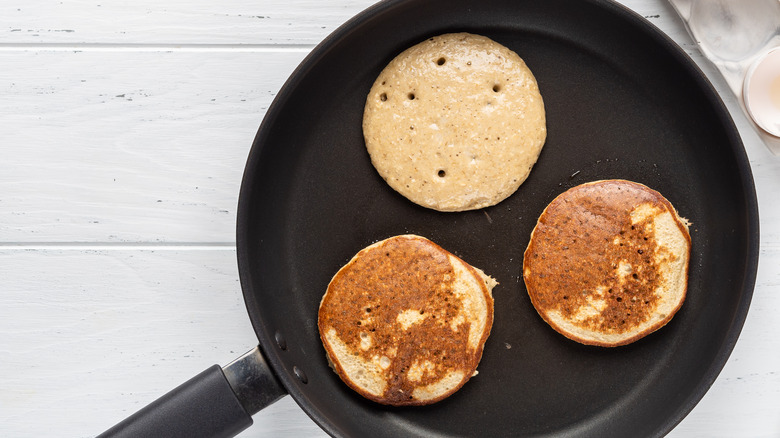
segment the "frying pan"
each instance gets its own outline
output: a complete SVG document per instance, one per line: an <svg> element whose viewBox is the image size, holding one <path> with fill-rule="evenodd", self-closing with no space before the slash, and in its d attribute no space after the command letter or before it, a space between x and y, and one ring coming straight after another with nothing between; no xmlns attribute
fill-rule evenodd
<svg viewBox="0 0 780 438"><path fill-rule="evenodd" d="M250 415L288 392L316 423L333 436L662 436L674 427L704 395L727 360L746 317L756 276L759 240L757 203L751 172L738 132L711 85L681 49L645 20L619 5L604 0L400 0L378 3L344 24L312 51L282 88L263 120L249 155L239 198L237 225L237 249L240 278L248 312L260 346L223 370L216 365L110 430L104 436L230 436L251 424ZM372 167L362 138L361 121L366 94L380 70L398 53L425 38L455 30L483 34L513 49L525 60L537 78L547 112L548 138L536 166L517 192L496 206L462 213L442 213L416 206L389 188ZM405 232L426 236L497 279L494 325L476 376L450 398L427 407L390 408L367 401L346 387L329 367L319 339L316 320L319 302L332 275L360 249L380 239ZM538 215L555 196L573 185L609 177L638 181L663 193L693 225L688 297L669 325L629 346L611 349L579 345L557 334L540 319L530 303L521 276L523 253Z"/></svg>

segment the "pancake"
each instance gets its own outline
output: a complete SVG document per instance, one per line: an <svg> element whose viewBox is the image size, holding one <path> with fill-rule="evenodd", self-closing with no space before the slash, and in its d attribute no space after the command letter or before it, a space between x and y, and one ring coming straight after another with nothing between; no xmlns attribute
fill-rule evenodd
<svg viewBox="0 0 780 438"><path fill-rule="evenodd" d="M570 339L584 344L610 347L631 343L659 329L670 321L685 300L691 243L687 220L680 217L670 202L658 192L638 183L622 180L606 180L588 183L569 189L551 202L540 216L524 255L523 277L532 303L541 317L554 329Z"/></svg>
<svg viewBox="0 0 780 438"><path fill-rule="evenodd" d="M493 323L493 302L491 290L497 283L491 278L429 240L416 235L400 235L378 242L360 251L333 277L321 302L318 317L320 336L333 369L348 386L363 396L378 403L389 405L426 405L442 400L461 388L475 373Z"/></svg>
<svg viewBox="0 0 780 438"><path fill-rule="evenodd" d="M538 158L546 138L546 126L544 106L536 80L524 61L514 52L487 37L465 33L456 33L433 37L404 51L389 63L379 75L368 94L364 110L363 131L367 149L373 164L381 177L395 190L413 202L438 211L460 211L477 209L497 204L515 192L526 179Z"/></svg>

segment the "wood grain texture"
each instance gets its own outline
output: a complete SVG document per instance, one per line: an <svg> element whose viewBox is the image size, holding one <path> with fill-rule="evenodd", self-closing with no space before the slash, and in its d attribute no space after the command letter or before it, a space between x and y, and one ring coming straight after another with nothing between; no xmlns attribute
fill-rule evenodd
<svg viewBox="0 0 780 438"><path fill-rule="evenodd" d="M254 335L245 312L238 282L233 248L190 249L182 248L137 249L88 249L0 250L0 288L3 292L0 310L0 388L0 433L8 437L61 436L78 437L95 435L198 372L215 363L223 365L254 345ZM744 331L725 369L700 404L669 436L733 437L738 436L777 436L780 426L775 408L780 402L780 353L773 336L767 336L766 329L779 329L775 314L780 302L780 283L780 246L763 249L756 292ZM241 435L248 437L283 436L325 436L288 396L254 418L255 424Z"/></svg>
<svg viewBox="0 0 780 438"><path fill-rule="evenodd" d="M0 388L0 435L10 437L61 436L79 437L94 436L180 383L215 363L223 365L253 347L256 341L245 310L238 280L234 248L190 249L163 249L148 250L0 250L0 289L3 293L0 309ZM294 421L279 419L279 410L291 411L290 400L260 415L255 421L270 436L300 436L301 432L320 430L296 407Z"/></svg>
<svg viewBox="0 0 780 438"><path fill-rule="evenodd" d="M114 44L228 44L314 45L349 18L373 4L374 0L342 0L325 2L317 0L265 0L253 2L242 0L213 1L203 0L179 0L123 2L94 0L43 0L32 2L14 0L5 2L0 7L0 42L15 44L80 44L89 43Z"/></svg>
<svg viewBox="0 0 780 438"><path fill-rule="evenodd" d="M306 51L263 52L217 51L195 52L139 51L44 51L0 52L0 93L3 97L3 128L0 133L4 159L0 160L0 224L0 242L233 242L237 196L245 161L261 119L283 82L305 55Z"/></svg>
<svg viewBox="0 0 780 438"><path fill-rule="evenodd" d="M211 364L225 364L257 343L242 301L233 247L238 189L247 152L262 117L284 81L308 51L342 23L373 3L369 0L226 0L140 0L135 2L7 0L0 8L0 247L0 437L92 437ZM780 302L780 160L767 150L746 122L724 81L700 53L669 5L661 0L622 0L624 4L667 34L691 56L720 92L741 133L754 174L759 201L762 239L757 286L744 330L722 374L695 409L669 435L673 437L780 437L780 351L775 340L780 324L775 315ZM254 417L255 423L242 437L321 437L325 435L288 396Z"/></svg>

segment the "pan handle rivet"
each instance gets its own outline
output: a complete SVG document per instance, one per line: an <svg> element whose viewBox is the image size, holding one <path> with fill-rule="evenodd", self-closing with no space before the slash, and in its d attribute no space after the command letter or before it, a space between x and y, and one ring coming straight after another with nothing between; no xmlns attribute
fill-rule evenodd
<svg viewBox="0 0 780 438"><path fill-rule="evenodd" d="M281 350L285 350L287 349L287 345L286 341L284 337L281 333L277 331L274 337L276 342L278 346Z"/></svg>
<svg viewBox="0 0 780 438"><path fill-rule="evenodd" d="M293 366L293 372L298 379L303 383L306 384L308 383L308 379L306 375L301 369L296 366Z"/></svg>

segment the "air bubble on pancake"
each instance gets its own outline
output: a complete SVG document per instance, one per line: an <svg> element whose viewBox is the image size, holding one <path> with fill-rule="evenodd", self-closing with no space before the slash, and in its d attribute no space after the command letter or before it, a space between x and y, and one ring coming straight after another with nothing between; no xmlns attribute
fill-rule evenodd
<svg viewBox="0 0 780 438"><path fill-rule="evenodd" d="M444 178L446 175L446 171L443 169L439 169L441 170L438 170L437 174L440 178Z"/></svg>
<svg viewBox="0 0 780 438"><path fill-rule="evenodd" d="M414 93L412 92L411 92L407 94L407 98L410 100L414 100L416 97Z"/></svg>
<svg viewBox="0 0 780 438"><path fill-rule="evenodd" d="M437 59L436 64L440 66L444 65L446 63L446 59L443 57L439 57L441 58Z"/></svg>
<svg viewBox="0 0 780 438"><path fill-rule="evenodd" d="M497 93L498 92L502 89L501 88L500 84L494 84L492 88L493 91Z"/></svg>
<svg viewBox="0 0 780 438"><path fill-rule="evenodd" d="M388 97L386 93L381 93L379 97L382 102L388 101L387 100Z"/></svg>

